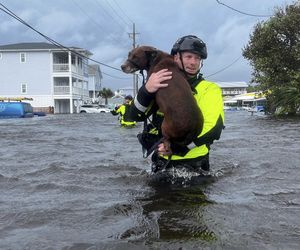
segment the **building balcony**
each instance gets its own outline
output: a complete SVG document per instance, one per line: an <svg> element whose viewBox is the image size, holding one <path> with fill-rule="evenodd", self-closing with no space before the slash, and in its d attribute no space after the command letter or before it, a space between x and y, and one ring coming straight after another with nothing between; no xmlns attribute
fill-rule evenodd
<svg viewBox="0 0 300 250"><path fill-rule="evenodd" d="M53 72L57 73L60 72L70 72L70 69L69 64L53 64ZM72 73L76 73L83 76L87 76L86 72L84 72L84 69L74 65L71 65L71 69Z"/></svg>
<svg viewBox="0 0 300 250"><path fill-rule="evenodd" d="M71 90L70 86L54 86L54 95L69 95L71 94ZM79 88L75 87L72 87L72 95L86 96L87 98L89 95L89 91L86 89Z"/></svg>
<svg viewBox="0 0 300 250"><path fill-rule="evenodd" d="M69 64L53 64L53 72L69 72Z"/></svg>

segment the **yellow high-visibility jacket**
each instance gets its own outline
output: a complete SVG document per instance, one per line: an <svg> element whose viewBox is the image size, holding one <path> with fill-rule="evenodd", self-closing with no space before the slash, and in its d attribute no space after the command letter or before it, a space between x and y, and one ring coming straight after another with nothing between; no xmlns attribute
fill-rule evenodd
<svg viewBox="0 0 300 250"><path fill-rule="evenodd" d="M190 149L186 155L182 157L183 156L172 155L171 160L179 160L195 158L201 156L208 154L209 150L208 146L216 139L219 139L222 130L224 126L224 114L222 92L220 87L215 83L203 80L196 85L195 89L194 96L203 115L204 120L202 132L199 135L196 141L189 146Z"/></svg>
<svg viewBox="0 0 300 250"><path fill-rule="evenodd" d="M122 104L115 112L116 114L120 114L120 122L122 126L133 126L137 123L134 121L130 121L126 119L126 110L128 105Z"/></svg>
<svg viewBox="0 0 300 250"><path fill-rule="evenodd" d="M205 80L201 78L190 86L194 92L194 96L201 111L202 111L204 122L202 131L194 142L188 146L189 150L184 156L174 155L171 156L171 160L184 160L196 158L207 155L209 151L209 145L213 143L214 140L218 140L224 127L224 116L222 92L220 87L215 83ZM158 117L159 119L152 120L152 124L156 126L159 132L162 119L157 116L157 106L154 100L155 94L147 92L146 88L142 86L139 91L130 110L130 114L131 118L137 121L143 121L153 114L156 119ZM166 155L164 158L169 159Z"/></svg>

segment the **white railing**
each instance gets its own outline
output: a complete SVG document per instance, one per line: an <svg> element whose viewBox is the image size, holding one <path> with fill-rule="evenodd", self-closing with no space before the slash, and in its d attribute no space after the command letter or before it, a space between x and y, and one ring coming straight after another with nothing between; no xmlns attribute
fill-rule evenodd
<svg viewBox="0 0 300 250"><path fill-rule="evenodd" d="M85 96L89 96L88 90L80 88L74 87L73 87L72 91L73 89L73 94L78 95Z"/></svg>
<svg viewBox="0 0 300 250"><path fill-rule="evenodd" d="M54 95L65 95L70 94L70 86L54 86Z"/></svg>
<svg viewBox="0 0 300 250"><path fill-rule="evenodd" d="M83 69L79 67L72 64L71 67L71 71L74 73L78 73L76 74L83 75L84 74Z"/></svg>
<svg viewBox="0 0 300 250"><path fill-rule="evenodd" d="M54 86L54 95L69 95L70 93L70 87L68 86ZM80 88L73 87L72 90L72 94L75 95L85 96L89 96L89 94L88 90Z"/></svg>
<svg viewBox="0 0 300 250"><path fill-rule="evenodd" d="M53 72L68 72L70 71L69 64L53 64ZM72 64L71 67L71 71L74 73L76 73L80 75L84 75L85 73L83 69L84 68L81 68Z"/></svg>
<svg viewBox="0 0 300 250"><path fill-rule="evenodd" d="M68 72L69 70L69 64L53 64L53 72Z"/></svg>

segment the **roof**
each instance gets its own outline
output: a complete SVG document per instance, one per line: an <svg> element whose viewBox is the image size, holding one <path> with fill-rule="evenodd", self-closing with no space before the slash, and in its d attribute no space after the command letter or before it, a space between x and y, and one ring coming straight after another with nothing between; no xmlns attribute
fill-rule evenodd
<svg viewBox="0 0 300 250"><path fill-rule="evenodd" d="M58 49L59 47L55 45L48 43L43 42L40 42L36 43L20 43L4 45L0 45L0 50L43 50L48 49L46 50L53 49Z"/></svg>
<svg viewBox="0 0 300 250"><path fill-rule="evenodd" d="M0 101L18 101L27 100L31 101L33 100L32 98L24 97L0 97Z"/></svg>
<svg viewBox="0 0 300 250"><path fill-rule="evenodd" d="M217 84L222 88L247 88L248 86L249 85L245 82L216 82L216 84Z"/></svg>
<svg viewBox="0 0 300 250"><path fill-rule="evenodd" d="M0 51L13 51L20 50L24 51L29 50L64 50L64 48L62 48L56 45L50 43L42 42L29 42L27 43L18 43L14 44L0 45ZM80 52L89 56L93 54L89 51L81 48L75 47L65 47L71 50L73 50L77 52Z"/></svg>
<svg viewBox="0 0 300 250"><path fill-rule="evenodd" d="M237 95L232 98L226 101L231 101L244 100L242 101L251 100L264 100L265 98L264 94L259 92L248 92L250 93L240 94L242 95Z"/></svg>

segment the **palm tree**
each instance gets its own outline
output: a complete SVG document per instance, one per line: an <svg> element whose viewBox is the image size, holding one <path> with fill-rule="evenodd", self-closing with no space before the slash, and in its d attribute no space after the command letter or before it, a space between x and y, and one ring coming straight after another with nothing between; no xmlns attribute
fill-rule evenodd
<svg viewBox="0 0 300 250"><path fill-rule="evenodd" d="M273 97L273 101L274 105L278 108L279 114L283 114L285 113L291 115L295 115L300 109L300 91L299 87L295 86L286 86L288 87L276 88L274 91Z"/></svg>
<svg viewBox="0 0 300 250"><path fill-rule="evenodd" d="M103 89L99 91L99 93L98 98L99 96L105 99L105 105L109 104L108 103L108 98L110 98L114 96L114 95L111 89L107 88L103 88Z"/></svg>

